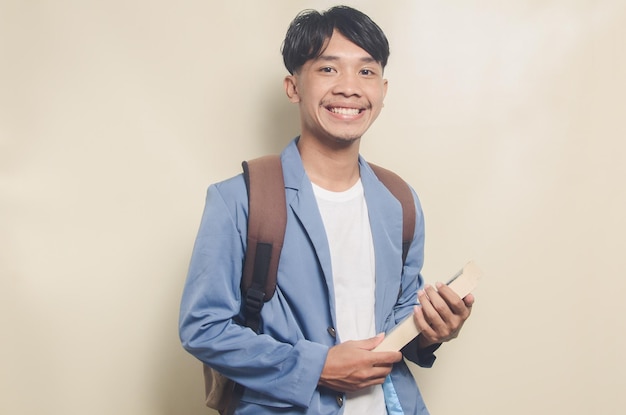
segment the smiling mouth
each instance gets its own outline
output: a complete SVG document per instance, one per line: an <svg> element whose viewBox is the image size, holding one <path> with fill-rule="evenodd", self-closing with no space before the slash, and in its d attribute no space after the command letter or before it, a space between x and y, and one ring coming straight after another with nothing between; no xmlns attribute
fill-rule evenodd
<svg viewBox="0 0 626 415"><path fill-rule="evenodd" d="M363 110L361 109L355 108L335 107L327 107L327 109L331 112L335 114L344 115L357 115Z"/></svg>

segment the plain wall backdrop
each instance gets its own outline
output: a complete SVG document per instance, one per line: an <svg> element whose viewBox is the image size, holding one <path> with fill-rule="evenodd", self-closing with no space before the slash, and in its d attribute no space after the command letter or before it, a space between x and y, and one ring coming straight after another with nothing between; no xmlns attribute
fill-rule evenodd
<svg viewBox="0 0 626 415"><path fill-rule="evenodd" d="M289 1L0 0L0 321L1 327L0 414L205 415L200 364L180 348L177 332L178 304L208 184L239 173L241 160L279 151L298 131L297 109L284 96L280 46L290 20L303 8L326 9L335 1ZM626 131L626 3L621 0L417 0L383 1L345 1L369 14L386 32L393 48L386 74L390 88L381 117L362 140L363 156L395 170L414 186L423 202L427 228L425 278L431 283L445 279L472 258L485 270L473 314L457 340L441 348L434 369L414 369L432 415L618 414L623 412L626 337L624 319Z"/></svg>

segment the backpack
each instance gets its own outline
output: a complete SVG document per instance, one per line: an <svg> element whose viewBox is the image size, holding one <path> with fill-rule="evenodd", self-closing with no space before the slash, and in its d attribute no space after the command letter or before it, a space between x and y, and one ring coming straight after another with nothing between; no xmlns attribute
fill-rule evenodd
<svg viewBox="0 0 626 415"><path fill-rule="evenodd" d="M241 163L248 196L248 226L247 245L242 276L241 287L243 305L244 325L258 333L260 325L260 313L264 303L270 300L274 294L277 280L277 270L285 233L287 218L283 173L280 155L269 155ZM414 233L416 217L416 211L412 193L406 182L393 172L373 164L369 163L376 176L401 203L403 212L402 259L404 264ZM243 387L204 364L203 368L205 381L206 405L224 415L232 415L243 393Z"/></svg>

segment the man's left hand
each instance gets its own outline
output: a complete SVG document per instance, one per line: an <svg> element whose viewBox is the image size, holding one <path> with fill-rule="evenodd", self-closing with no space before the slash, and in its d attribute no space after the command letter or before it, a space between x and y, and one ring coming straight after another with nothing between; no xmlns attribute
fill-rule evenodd
<svg viewBox="0 0 626 415"><path fill-rule="evenodd" d="M474 297L471 293L462 299L451 289L446 284L438 283L436 289L428 284L423 290L418 291L418 297L420 305L415 307L414 313L414 317L416 324L420 331L418 339L418 347L421 349L437 343L444 343L457 337L464 323L470 315L472 306L474 302Z"/></svg>

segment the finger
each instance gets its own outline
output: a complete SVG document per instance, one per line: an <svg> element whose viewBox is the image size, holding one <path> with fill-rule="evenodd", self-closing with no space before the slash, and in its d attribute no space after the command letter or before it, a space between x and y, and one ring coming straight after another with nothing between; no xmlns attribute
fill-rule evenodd
<svg viewBox="0 0 626 415"><path fill-rule="evenodd" d="M369 378L359 383L357 390L368 387L376 385L380 385L384 383L385 379L389 374L391 371L391 369L388 370L380 371L376 373L376 375Z"/></svg>
<svg viewBox="0 0 626 415"><path fill-rule="evenodd" d="M375 348L377 346L383 341L385 336L384 333L379 333L379 334L373 337L366 339L354 341L352 341L355 345L357 347L361 349L367 350L371 350Z"/></svg>
<svg viewBox="0 0 626 415"><path fill-rule="evenodd" d="M430 326L432 323L431 319L437 318L438 314L434 307L428 294L426 290L428 286L424 289L418 291L418 299L420 306L419 306L421 314L425 321L426 326Z"/></svg>
<svg viewBox="0 0 626 415"><path fill-rule="evenodd" d="M469 310L464 300L459 297L451 288L446 285L441 283L437 283L437 286L439 297L445 302L447 310L449 310L452 314L460 316L464 316L468 315ZM449 319L453 317L448 314L445 314L443 307L440 311L446 321L450 321Z"/></svg>
<svg viewBox="0 0 626 415"><path fill-rule="evenodd" d="M441 342L456 336L454 334L462 324L469 314L466 307L462 306L465 312L462 316L457 315L453 313L445 299L431 286L426 286L425 290L427 299L422 310L425 319L429 326L422 328L422 331L429 340L436 342ZM450 290L453 295L456 296L459 302L463 303L454 292Z"/></svg>
<svg viewBox="0 0 626 415"><path fill-rule="evenodd" d="M423 306L414 306L414 320L420 332L425 337L430 340L435 340L436 333L435 332L425 317L424 312Z"/></svg>
<svg viewBox="0 0 626 415"><path fill-rule="evenodd" d="M413 314L414 318L414 321L419 331L422 332L427 328L429 327L429 323L425 320L425 317L423 311L423 305L419 305L421 306L414 306L414 310Z"/></svg>
<svg viewBox="0 0 626 415"><path fill-rule="evenodd" d="M365 382L381 380L381 384L383 380L384 382L385 377L391 373L392 367L391 365L387 366L381 366L373 367L371 371L369 379L365 380L367 381Z"/></svg>
<svg viewBox="0 0 626 415"><path fill-rule="evenodd" d="M429 300L432 305L433 310L426 310L427 317L433 326L438 327L454 319L454 314L451 310L446 300L431 286L427 286L426 290Z"/></svg>
<svg viewBox="0 0 626 415"><path fill-rule="evenodd" d="M402 359L402 352L396 352L390 351L392 352L372 352L372 358L371 362L372 366L382 366L380 367L390 366Z"/></svg>
<svg viewBox="0 0 626 415"><path fill-rule="evenodd" d="M426 319L424 315L424 309L420 306L415 306L413 313L413 317L421 335L426 339L432 343L437 343L438 341L437 334L430 324Z"/></svg>

